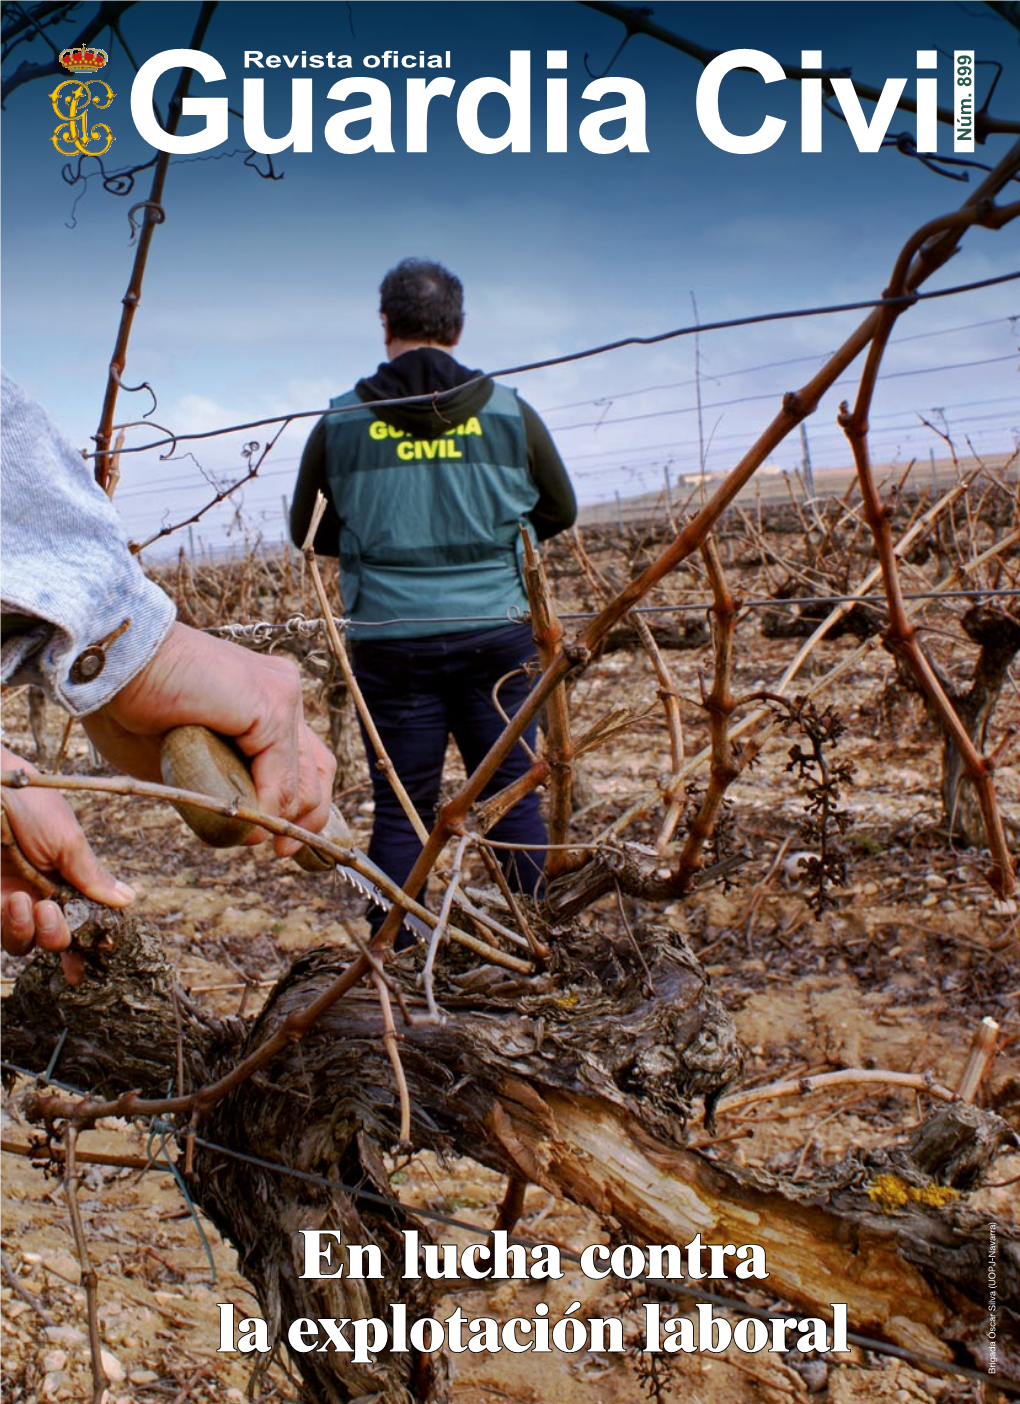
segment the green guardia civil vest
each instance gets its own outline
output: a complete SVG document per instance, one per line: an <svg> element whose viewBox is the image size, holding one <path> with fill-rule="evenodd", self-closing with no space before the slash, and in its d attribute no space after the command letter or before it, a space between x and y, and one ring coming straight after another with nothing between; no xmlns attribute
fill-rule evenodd
<svg viewBox="0 0 1020 1404"><path fill-rule="evenodd" d="M348 411L325 419L327 477L341 524L339 551L342 595L354 639L410 637L482 628L489 618L496 624L527 608L522 572L521 526L530 527L529 514L539 497L528 470L524 423L515 392L497 384L483 409L436 439L418 438L378 419L353 391L331 400L331 407Z"/></svg>

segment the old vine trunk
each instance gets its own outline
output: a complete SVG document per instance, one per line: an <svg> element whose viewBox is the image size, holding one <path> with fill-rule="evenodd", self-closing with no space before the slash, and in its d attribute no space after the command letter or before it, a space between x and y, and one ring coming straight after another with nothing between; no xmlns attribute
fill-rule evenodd
<svg viewBox="0 0 1020 1404"><path fill-rule="evenodd" d="M704 1242L759 1243L765 1248L774 1297L820 1315L845 1300L852 1328L941 1358L984 1360L986 1225L960 1201L890 1210L867 1193L880 1171L904 1186L972 1185L1009 1130L987 1113L950 1107L929 1120L905 1150L847 1161L814 1180L793 1183L724 1164L684 1147L685 1125L713 1103L739 1073L740 1055L731 1019L715 998L700 965L676 933L659 926L642 932L643 960L632 944L573 931L561 937L547 972L527 980L495 969L448 965L436 990L443 1015L432 1021L415 990L415 958L390 966L414 1016L401 1030L401 1056L411 1093L413 1146L466 1156L585 1204L632 1242L686 1243L700 1232ZM267 1319L277 1331L296 1317L389 1317L389 1303L404 1300L410 1318L431 1313L433 1283L402 1280L401 1230L428 1227L392 1198L383 1156L397 1140L399 1108L377 1000L361 992L340 1002L302 1041L292 1043L255 1077L217 1104L198 1127L190 1192L235 1246ZM214 1020L175 989L157 937L128 920L113 952L91 956L89 979L75 991L64 986L52 957L36 957L21 978L7 1010L8 1056L21 1063L45 1068L61 1031L68 1030L59 1065L61 1078L109 1097L133 1088L158 1096L175 1077L179 1026L186 1084L197 1087L230 1066L324 988L341 967L335 951L313 951L296 961L254 1024ZM381 1354L367 1365L331 1350L295 1358L312 1400L340 1404L369 1394L380 1401L436 1401L446 1394L442 1358ZM300 1278L299 1229L339 1228L346 1243L378 1243L387 1263L384 1281ZM1001 1301L1020 1301L1020 1243L1005 1231L1000 1240ZM1006 1321L999 1335L999 1378L1020 1377L1020 1362ZM234 1156L249 1156L317 1178L302 1178Z"/></svg>

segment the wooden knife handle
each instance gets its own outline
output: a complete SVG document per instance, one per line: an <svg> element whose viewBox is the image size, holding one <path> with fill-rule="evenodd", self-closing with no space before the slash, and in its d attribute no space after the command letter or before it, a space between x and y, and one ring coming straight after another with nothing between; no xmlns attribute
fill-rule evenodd
<svg viewBox="0 0 1020 1404"><path fill-rule="evenodd" d="M237 802L250 807L258 807L257 793L245 757L227 740L202 725L185 725L172 729L164 738L161 750L161 774L166 784L204 794L226 803ZM256 827L247 821L221 815L183 803L175 803L174 807L196 835L206 844L218 848L238 846L245 843ZM323 839L348 846L352 840L351 831L339 810L331 806L330 815L322 831ZM296 862L308 871L325 871L334 867L334 860L305 845L294 856Z"/></svg>

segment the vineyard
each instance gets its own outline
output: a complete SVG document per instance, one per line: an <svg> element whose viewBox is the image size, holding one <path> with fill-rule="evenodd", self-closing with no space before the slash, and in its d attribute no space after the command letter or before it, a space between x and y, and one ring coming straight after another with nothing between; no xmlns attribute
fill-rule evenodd
<svg viewBox="0 0 1020 1404"><path fill-rule="evenodd" d="M132 47L163 63L168 143L151 150L124 121L115 168L65 165L71 233L91 180L130 199L130 268L102 351L106 387L87 459L185 625L296 660L310 722L339 757L334 799L346 822L312 835L232 790L115 776L65 715L25 688L5 704L5 743L43 772L4 771L4 786L62 790L104 863L139 894L126 914L59 890L85 978L69 986L56 955L4 956L4 1404L487 1404L777 1401L998 1403L1020 1391L1020 926L1017 869L1020 827L1020 461L999 375L1008 310L990 300L1019 275L1000 252L1019 213L1020 123L993 110L1004 63L949 44L966 108L935 103L936 79L858 86L805 35L768 69L827 130L827 162L719 178L710 228L679 204L636 205L610 165L584 169L561 209L560 264L544 225L568 166L515 191L522 161L442 172L468 277L489 285L487 366L499 382L564 386L551 428L592 508L538 554L525 534L522 571L536 653L523 703L473 770L450 755L436 814L414 813L351 670L333 562L315 558L315 515L303 550L261 542L214 561L194 541L277 475L293 488L291 446L321 413L324 378L364 349L353 288L412 210L435 210L436 169L379 146L339 181L297 139L253 130L213 168L170 159L202 88L181 52L247 53L247 7L203 3L177 35L179 6L13 6L4 26L5 94L40 93L65 61L51 30L142 78ZM558 70L583 23L624 27L603 62L688 62L718 76L712 50L635 9L601 1L558 12L540 47ZM548 829L542 888L532 899L507 886L496 825L516 803L538 791ZM373 820L369 764L388 779L422 845L403 889L365 856ZM433 1263L450 1244L483 1269L507 1246L563 1262L563 1276L405 1273L409 1240ZM260 848L204 848L173 807L298 839L314 872ZM887 355L919 304L974 295L970 322L921 330L899 365ZM834 122L853 134L950 197L835 159ZM318 52L317 6L261 7L293 51ZM714 319L679 325L677 268L719 252L690 282L712 290ZM26 273L15 293L25 347L51 322L41 278ZM66 412L74 393L56 337L32 373ZM501 14L519 39L539 7L459 7L449 33ZM67 266L124 261L99 220ZM695 172L656 165L641 195L702 190ZM31 197L19 197L24 268L47 249ZM316 204L276 204L286 147ZM49 880L26 866L9 801L5 856L40 893ZM690 1343L709 1317L717 1336L680 1349L650 1349L649 1321ZM369 25L384 55L380 7L342 6L333 24ZM307 1271L315 1233L332 1239L342 1271ZM709 333L761 364L710 366ZM830 466L813 477L805 425L814 415ZM643 367L627 385L599 379L624 351ZM909 62L926 71L940 56L910 25ZM66 131L89 157L77 106L88 82L73 88ZM698 156L672 116L661 151ZM500 791L501 762L521 746L528 768ZM480 1333L464 1350L442 1331L456 1318ZM1013 49L1017 7L989 5ZM365 918L366 894L388 909L373 935ZM262 185L258 204L232 184L232 171ZM988 406L968 439L959 409ZM25 146L20 180L36 179L36 147ZM667 358L692 346L692 381ZM512 1349L514 1329L555 1348ZM398 1344L395 1313L412 1321L410 1349ZM32 520L22 527L31 574L37 551ZM421 7L399 7L409 37Z"/></svg>
<svg viewBox="0 0 1020 1404"><path fill-rule="evenodd" d="M957 1340L958 1362L987 1363L957 1296L971 1281L958 1265L997 1222L1003 1278L1008 1275L1020 1121L1017 1005L1020 995L1015 905L993 893L979 811L911 677L883 643L887 607L868 579L875 562L855 491L812 501L795 488L776 504L747 497L721 523L715 553L665 577L566 689L571 736L598 739L573 761L567 860L532 928L548 943L555 992L582 988L572 962L596 963L602 950L643 949L640 1008L693 1001L719 1035L720 1057L687 1074L680 1104L644 1093L642 1123L698 1161L675 1173L723 1173L768 1198L770 1284L723 1284L761 1311L810 1301L813 1275L784 1216L805 1197L834 1216L813 1244L837 1269L850 1182L870 1186L876 1220L907 1213L874 1197L882 1173L904 1175L904 1150L960 1086L974 1034L993 1028L992 1046L963 1090L982 1150L943 1152L922 1182L948 1191L912 1213L909 1234L957 1239L949 1287L943 1261L919 1320L894 1310L908 1279L844 1283L852 1327L866 1340L846 1355L645 1357L641 1355L459 1356L452 1367L455 1400L631 1400L641 1387L663 1399L994 1399L995 1389L954 1373L940 1337ZM221 1037L254 1014L287 971L299 1003L364 949L363 898L356 889L247 851L204 850L166 806L128 794L78 795L79 812L107 863L140 890L136 924L159 948L160 977L181 991L165 1057L170 1075L181 1021L214 1021ZM241 1400L251 1368L243 1356L218 1356L218 1301L259 1310L208 1221L217 1285L179 1175L166 1174L166 1126L106 1122L78 1142L82 1208L114 1401ZM375 998L347 996L331 1015L333 1034L305 1036L302 1075L349 1080L321 1060L338 1034L365 1080L376 1149L358 1173L439 1240L469 1242L471 1230L428 1222L430 1212L488 1231L504 1196L506 1164L467 1093L420 1112L422 1066L458 1066L449 1038L478 1039L479 1008L507 1023L502 1038L471 1050L523 1067L518 1019L545 988L448 944L426 980L423 954L396 960L393 991L417 1007L425 989L448 1011L447 1030L399 1023L417 1155L395 1147L400 1107L388 1061L367 1062ZM974 734L988 752L1004 741L995 787L1012 844L1020 807L1020 778L1007 745L1020 711L1008 663L1017 647L1016 464L962 462L952 484L921 488L909 473L887 474L891 526L912 618L950 696L985 700ZM364 848L372 816L353 706L320 628L312 583L301 555L255 550L219 566L181 557L162 577L186 622L220 629L228 619L248 644L290 651L303 665L307 708L344 757L337 799ZM7 1400L85 1398L89 1368L81 1271L59 1194L46 1196L42 1170L8 1154ZM90 1034L119 1015L65 992L43 1009L60 984L52 970L17 992L5 1039L8 1061L114 1098L156 1076L152 1050L120 1045L121 1071ZM524 1238L579 1251L590 1242L634 1241L635 1206L610 1183L627 1122L604 1121L603 1198L535 1148L534 1181L505 1220ZM643 570L675 531L663 508L640 522L588 525L546 552L552 610L575 632L623 582ZM554 1287L466 1284L433 1311L531 1315L538 1300L620 1319L637 1336L642 1284L590 1281L575 1270ZM685 883L668 883L710 795L718 581L732 602L728 719L737 758L698 863ZM429 904L437 911L452 887L452 925L471 927L471 909L501 910L479 850L461 845L441 859ZM237 1239L236 1182L213 1150L196 1147L200 1204ZM64 737L62 716L8 708L15 745L53 765ZM253 1383L256 1399L302 1399L292 1364L277 1361ZM277 1223L324 1211L278 1179L266 1200ZM388 1214L344 1197L341 1221L384 1243ZM30 1083L15 1077L4 1144L40 1143L18 1109ZM273 1161L287 1142L261 1112L243 1136ZM310 1147L311 1116L299 1156L350 1183L351 1161ZM676 946L712 992L677 987L666 952ZM254 1224L244 1258L265 1310L267 1282ZM620 1038L634 1039L632 974L617 991ZM72 732L62 767L75 775L93 770L83 739ZM209 1047L183 1084L212 1075ZM643 1095L617 1078L617 1110ZM557 1047L552 1007L542 1015ZM54 1052L64 1022L73 1036Z"/></svg>

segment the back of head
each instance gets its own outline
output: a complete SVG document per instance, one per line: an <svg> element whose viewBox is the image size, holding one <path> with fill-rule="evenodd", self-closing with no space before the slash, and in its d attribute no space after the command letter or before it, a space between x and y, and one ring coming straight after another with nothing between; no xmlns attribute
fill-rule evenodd
<svg viewBox="0 0 1020 1404"><path fill-rule="evenodd" d="M463 327L464 318L463 287L459 279L438 263L416 258L407 258L387 273L380 286L380 312L386 317L390 336L400 340L437 343L442 346L452 346L457 342Z"/></svg>

